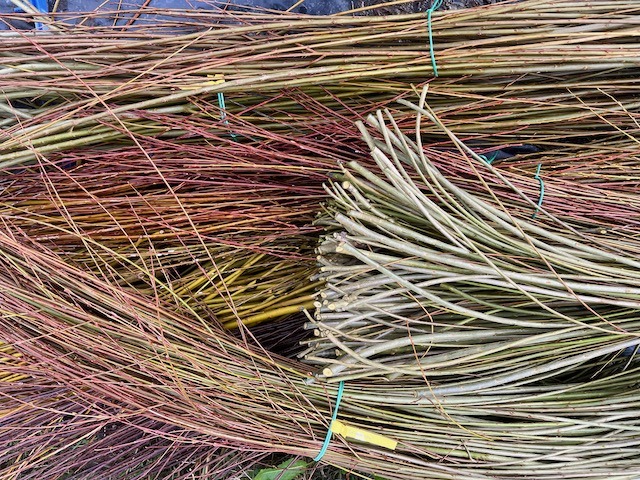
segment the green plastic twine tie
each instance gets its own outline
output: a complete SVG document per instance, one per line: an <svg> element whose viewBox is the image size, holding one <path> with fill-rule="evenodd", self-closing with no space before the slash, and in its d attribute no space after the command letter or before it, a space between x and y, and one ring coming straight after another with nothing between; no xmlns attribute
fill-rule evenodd
<svg viewBox="0 0 640 480"><path fill-rule="evenodd" d="M442 4L443 0L432 0L431 7L427 10L428 30L429 43L432 66L434 72L434 76L438 78L438 73L434 49L434 45L432 31L432 13L439 8Z"/></svg>
<svg viewBox="0 0 640 480"><path fill-rule="evenodd" d="M498 154L498 151L494 151L488 158L486 155L480 155L478 156L488 164L491 165L493 161L497 158Z"/></svg>
<svg viewBox="0 0 640 480"><path fill-rule="evenodd" d="M218 92L217 97L218 95L218 101L220 109L221 110L220 117L225 126L229 126L229 123L227 118L226 109L226 104L225 100L224 95L222 92ZM236 139L237 137L236 133L230 132L231 138Z"/></svg>
<svg viewBox="0 0 640 480"><path fill-rule="evenodd" d="M324 442L320 451L314 459L315 463L321 460L325 454L329 446L332 435L331 425L336 421L339 407L342 397L344 389L344 381L339 382L339 388L337 394L336 401L332 416L331 422L328 429Z"/></svg>
<svg viewBox="0 0 640 480"><path fill-rule="evenodd" d="M535 220L537 213L541 207L543 201L545 189L543 180L540 176L541 166L543 165L539 164L538 164L536 172L534 179L538 179L540 186L540 194L536 209L532 216Z"/></svg>

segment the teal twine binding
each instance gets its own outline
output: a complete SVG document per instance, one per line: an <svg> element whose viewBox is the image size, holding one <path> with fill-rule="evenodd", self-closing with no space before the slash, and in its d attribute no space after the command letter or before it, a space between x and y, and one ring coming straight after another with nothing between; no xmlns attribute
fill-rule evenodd
<svg viewBox="0 0 640 480"><path fill-rule="evenodd" d="M428 30L429 43L432 66L434 72L434 76L438 78L438 73L434 49L434 45L432 33L432 15L433 11L437 10L442 4L443 0L432 0L431 7L427 10Z"/></svg>
<svg viewBox="0 0 640 480"><path fill-rule="evenodd" d="M225 126L229 126L229 123L227 118L226 109L226 105L224 95L222 92L218 92L218 101L221 112L220 117ZM231 132L230 133L231 137L235 140L237 136L235 133Z"/></svg>
<svg viewBox="0 0 640 480"><path fill-rule="evenodd" d="M344 389L344 381L340 381L339 387L336 399L335 407L333 411L331 422L328 429L324 442L320 451L314 459L315 463L316 462L320 461L323 457L328 449L332 434L331 426L336 419L339 407L342 397Z"/></svg>
<svg viewBox="0 0 640 480"><path fill-rule="evenodd" d="M488 164L491 165L493 161L497 158L498 154L498 151L494 151L488 158L486 155L480 155L478 156Z"/></svg>
<svg viewBox="0 0 640 480"><path fill-rule="evenodd" d="M538 164L536 172L534 179L538 179L540 186L540 194L536 209L532 216L535 220L537 213L541 207L543 201L545 189L543 180L540 176L541 166L543 165L539 164Z"/></svg>

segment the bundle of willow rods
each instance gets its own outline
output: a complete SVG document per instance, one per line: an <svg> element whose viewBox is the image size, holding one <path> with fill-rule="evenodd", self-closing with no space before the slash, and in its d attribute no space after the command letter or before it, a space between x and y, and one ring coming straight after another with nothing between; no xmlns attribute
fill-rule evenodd
<svg viewBox="0 0 640 480"><path fill-rule="evenodd" d="M0 179L0 215L4 222L22 230L35 240L59 254L66 262L149 296L175 303L176 308L188 308L210 314L230 329L240 320L249 325L299 312L303 307L312 308L314 284L307 281L315 270L313 253L319 228L312 225L319 203L324 197L322 185L326 172L337 163L353 158L352 145L335 139L320 150L314 140L302 138L293 139L246 125L242 131L253 139L239 142L227 137L216 137L201 133L198 119L185 119L181 129L188 131L191 142L159 140L153 137L137 137L138 147L108 146L55 154L24 171L3 170Z"/></svg>
<svg viewBox="0 0 640 480"><path fill-rule="evenodd" d="M539 382L558 374L548 366L554 363L576 378L588 378L621 363L626 368L632 359L602 357L597 362L587 361L591 351L610 348L638 337L640 297L637 226L630 232L600 231L588 236L545 209L538 213L535 200L525 197L512 183L462 144L460 162L467 162L476 174L477 191L471 192L468 178L444 175L421 147L394 126L393 117L380 114L367 120L382 138L375 139L362 130L382 175L378 175L354 161L343 169L343 183L334 183L328 190L333 199L322 222L331 232L319 246L321 272L317 277L327 282L318 299L315 321L310 324L318 333L305 354L307 361L324 366L323 375L332 381L382 375L393 378L408 376L422 383L427 376L453 388L473 389L492 385L496 378L522 379L522 372L536 371ZM636 215L629 220L638 222L638 204L633 193L610 191L610 199ZM526 208L509 208L514 196L502 203L497 186L506 184L522 196L518 199ZM446 130L432 111L414 105L420 123L422 114Z"/></svg>
<svg viewBox="0 0 640 480"><path fill-rule="evenodd" d="M208 121L207 129L221 134L230 130L222 117L236 116L266 128L308 132L323 121L317 113L332 109L349 122L412 92L413 84L431 83L432 107L457 131L493 144L516 141L534 129L539 143L576 136L609 134L616 131L612 126L602 127L601 117L624 131L638 132L636 70L640 62L637 30L640 23L640 7L635 0L604 1L531 0L499 4L467 11L435 12L432 22L432 44L424 15L389 17L311 17L289 14L266 16L237 12L192 13L198 32L179 35L167 29L175 23L117 28L74 28L62 34L5 34L0 50L0 70L3 98L0 167L33 162L37 157L78 147L120 141L132 144L137 133L172 138L182 135L178 120L188 114ZM154 119L154 115L169 115L176 119L173 129ZM425 126L426 133L441 134L440 130ZM179 14L159 11L165 19ZM430 59L433 50L438 76ZM223 94L224 108L217 94Z"/></svg>

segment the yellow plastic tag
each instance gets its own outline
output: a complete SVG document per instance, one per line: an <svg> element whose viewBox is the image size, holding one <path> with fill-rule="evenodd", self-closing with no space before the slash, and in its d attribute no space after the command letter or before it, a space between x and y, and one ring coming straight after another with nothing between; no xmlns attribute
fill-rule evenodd
<svg viewBox="0 0 640 480"><path fill-rule="evenodd" d="M331 425L331 431L347 439L351 439L393 450L395 450L398 442L394 440L379 434L346 425L338 420L334 420Z"/></svg>
<svg viewBox="0 0 640 480"><path fill-rule="evenodd" d="M206 75L210 80L206 82L194 84L187 86L180 86L179 88L182 90L195 90L214 85L220 84L225 82L224 75L222 74L216 74L214 75Z"/></svg>

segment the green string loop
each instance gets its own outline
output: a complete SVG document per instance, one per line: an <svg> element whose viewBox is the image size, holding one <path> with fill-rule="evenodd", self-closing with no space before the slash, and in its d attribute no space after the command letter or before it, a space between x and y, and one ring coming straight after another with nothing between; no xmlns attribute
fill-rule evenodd
<svg viewBox="0 0 640 480"><path fill-rule="evenodd" d="M442 4L443 0L432 0L431 7L427 11L428 31L430 54L434 76L438 78L438 73L437 66L434 49L434 45L432 31L432 13L439 8Z"/></svg>
<svg viewBox="0 0 640 480"><path fill-rule="evenodd" d="M220 117L225 126L229 126L229 123L227 118L226 109L226 104L224 94L223 92L218 92L217 97L218 95L218 101L220 109L221 110ZM231 138L236 139L237 137L236 133L230 132Z"/></svg>
<svg viewBox="0 0 640 480"><path fill-rule="evenodd" d="M540 177L540 173L542 165L538 164L536 172L534 179L538 180L540 185L540 194L538 202L535 211L532 216L533 219L535 219L538 212L541 207L543 201L545 190L544 182L542 178Z"/></svg>
<svg viewBox="0 0 640 480"><path fill-rule="evenodd" d="M496 160L497 157L499 153L499 151L494 151L496 152L492 152L491 155L488 156L484 155L479 155L480 158L488 164L491 165L494 160Z"/></svg>
<svg viewBox="0 0 640 480"><path fill-rule="evenodd" d="M339 407L342 397L344 389L344 381L340 381L339 387L336 399L336 403L333 412L331 422L328 429L324 442L320 451L314 459L315 463L321 460L325 454L329 446L332 435L331 425L336 421Z"/></svg>

